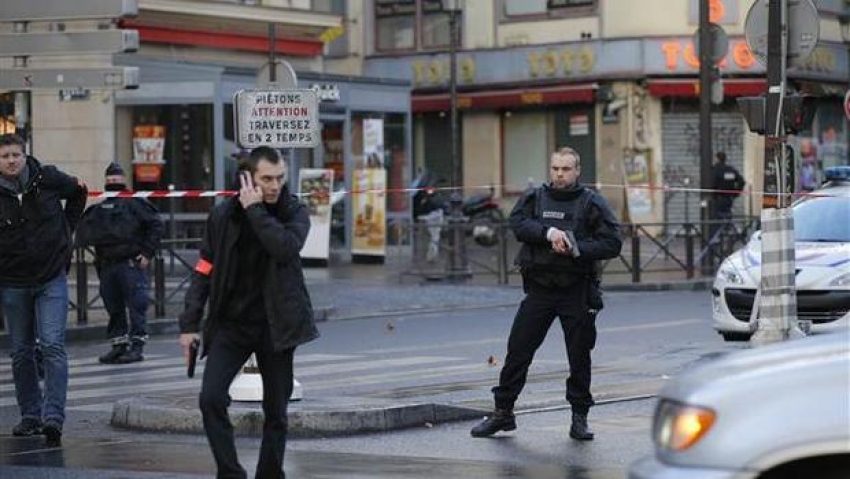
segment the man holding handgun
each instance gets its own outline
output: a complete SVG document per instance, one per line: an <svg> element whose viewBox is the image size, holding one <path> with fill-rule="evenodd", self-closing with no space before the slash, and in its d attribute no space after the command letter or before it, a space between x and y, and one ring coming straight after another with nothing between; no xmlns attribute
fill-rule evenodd
<svg viewBox="0 0 850 479"><path fill-rule="evenodd" d="M258 147L240 161L238 166L241 188L238 196L216 206L209 216L199 258L185 300L185 311L180 317L180 343L191 375L194 361L193 345L199 340L204 306L209 300L209 313L203 327L202 356L207 355L199 400L205 431L217 465L219 478L247 478L246 473L238 461L232 427L228 414L230 384L251 354L255 354L263 384L263 436L255 477L265 479L284 478L283 464L287 427L287 404L293 388L293 355L296 347L318 337L310 299L305 284L299 255L310 226L306 207L290 194L285 184L286 166L276 150L268 147Z"/></svg>
<svg viewBox="0 0 850 479"><path fill-rule="evenodd" d="M526 381L527 373L535 353L543 341L555 317L559 317L564 333L570 369L566 397L572 408L572 422L569 434L575 440L592 440L594 436L587 425L587 415L594 402L590 391L591 371L590 353L596 341L595 317L602 306L598 283L597 261L618 256L622 246L618 222L603 197L579 184L580 156L573 148L563 147L552 154L550 162L550 184L525 192L510 214L510 226L518 240L523 243L517 258L521 271L526 295L514 319L507 345L508 351L497 386L493 388L495 407L493 414L471 430L473 437L488 437L500 431L510 431L516 429L513 407Z"/></svg>

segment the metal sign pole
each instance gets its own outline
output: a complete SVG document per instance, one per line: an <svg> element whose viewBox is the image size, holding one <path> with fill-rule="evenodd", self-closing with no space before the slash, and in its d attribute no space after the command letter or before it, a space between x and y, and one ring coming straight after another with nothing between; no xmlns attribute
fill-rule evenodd
<svg viewBox="0 0 850 479"><path fill-rule="evenodd" d="M699 5L699 42L700 50L699 59L700 63L699 72L700 99L699 103L700 153L700 187L702 191L700 204L702 229L702 247L706 248L711 238L710 232L715 228L711 227L713 203L711 190L713 186L712 175L712 158L713 154L712 139L711 94L712 47L711 34L709 26L709 1L701 1ZM702 266L703 274L710 274L714 266L714 258L712 254L704 255Z"/></svg>
<svg viewBox="0 0 850 479"><path fill-rule="evenodd" d="M760 304L754 306L758 311L758 319L751 343L759 345L788 340L792 324L796 326L795 253L794 226L789 194L794 188L786 182L787 173L794 166L787 164L785 154L785 127L782 114L786 80L786 61L788 52L787 21L787 0L770 0L768 13L767 58L768 91L765 108L765 172L773 171L774 175L765 175L762 221L762 271L760 285ZM769 185L768 181L774 181L775 185ZM776 191L772 196L766 192Z"/></svg>

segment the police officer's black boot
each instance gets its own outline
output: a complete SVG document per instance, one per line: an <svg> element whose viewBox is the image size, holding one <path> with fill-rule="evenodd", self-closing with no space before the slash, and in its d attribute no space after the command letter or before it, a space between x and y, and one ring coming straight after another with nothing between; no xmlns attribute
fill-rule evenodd
<svg viewBox="0 0 850 479"><path fill-rule="evenodd" d="M117 364L126 364L143 361L143 349L144 343L140 341L133 340L131 344L130 348L123 354L116 359Z"/></svg>
<svg viewBox="0 0 850 479"><path fill-rule="evenodd" d="M117 364L117 360L123 355L127 352L127 344L123 343L118 344L113 344L111 349L106 353L100 356L99 357L99 362L105 364Z"/></svg>
<svg viewBox="0 0 850 479"><path fill-rule="evenodd" d="M513 411L508 409L495 409L492 414L477 425L471 429L471 435L474 437L489 437L500 431L511 431L516 429L515 417Z"/></svg>
<svg viewBox="0 0 850 479"><path fill-rule="evenodd" d="M578 413L574 412L572 415L572 422L569 434L571 438L582 441L589 441L594 439L594 433L589 429L587 421L587 414Z"/></svg>

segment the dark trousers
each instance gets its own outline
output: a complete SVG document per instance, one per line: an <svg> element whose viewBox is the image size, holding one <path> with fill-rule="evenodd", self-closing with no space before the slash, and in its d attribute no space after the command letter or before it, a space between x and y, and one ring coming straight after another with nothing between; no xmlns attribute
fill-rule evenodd
<svg viewBox="0 0 850 479"><path fill-rule="evenodd" d="M586 414L594 402L590 391L591 377L591 351L595 343L596 330L595 323L595 316L588 314L584 299L585 289L580 283L573 288L558 292L544 291L530 291L522 302L513 323L508 341L506 360L500 374L499 385L493 388L496 408L503 409L513 409L515 403L526 382L527 374L535 353L544 340L555 317L559 318L564 333L570 372L566 385L566 398L574 412Z"/></svg>
<svg viewBox="0 0 850 479"><path fill-rule="evenodd" d="M227 412L231 401L228 391L233 380L251 354L255 352L263 386L263 404L264 420L262 442L255 477L259 479L284 479L283 464L287 430L287 405L293 388L293 349L274 353L267 325L264 334L251 334L243 330L221 329L216 333L210 348L204 372L199 402L206 434L217 465L219 479L242 479L248 476L238 461L232 425Z"/></svg>
<svg viewBox="0 0 850 479"><path fill-rule="evenodd" d="M144 342L147 335L146 328L146 315L149 303L148 291L149 285L149 272L128 260L102 265L98 269L98 274L100 281L100 294L109 315L109 321L107 327L107 337L114 343L126 343L130 340ZM128 326L128 309L129 311L129 329Z"/></svg>

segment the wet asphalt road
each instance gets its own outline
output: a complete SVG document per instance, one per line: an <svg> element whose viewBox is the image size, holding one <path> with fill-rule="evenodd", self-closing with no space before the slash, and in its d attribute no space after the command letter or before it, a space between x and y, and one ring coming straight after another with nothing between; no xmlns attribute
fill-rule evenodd
<svg viewBox="0 0 850 479"><path fill-rule="evenodd" d="M600 327L600 342L594 357L594 389L598 397L625 384L642 399L601 404L592 410L591 425L599 435L596 441L581 444L567 438L569 410L563 408L564 352L560 328L554 327L539 353L524 395L518 430L494 439L472 439L468 433L475 421L421 427L401 431L341 438L289 440L285 469L289 478L574 478L603 479L624 477L629 463L651 452L649 429L654 400L646 395L688 365L739 347L723 344L708 326L709 302L707 292L611 293ZM489 354L501 358L514 307L449 313L417 315L323 323L321 339L299 350L296 360L297 376L299 355L304 362L299 371L316 373L302 376L307 396L319 394L461 402L467 404L489 405L489 389L498 375L498 368L485 365ZM0 411L0 449L0 478L78 478L213 477L214 465L204 437L117 430L108 425L111 404L132 389L159 388L162 394L173 393L167 375L182 375L173 337L154 338L146 352L151 360L130 367L98 369L95 358L103 349L103 343L73 344L70 349L80 374L72 368L72 391L64 447L45 451L39 438L12 438L7 432L18 419L7 359L0 363L0 386L4 391ZM239 438L240 458L248 471L255 465L259 439ZM197 386L175 378L173 388L186 388L190 395ZM121 386L102 385L101 377ZM322 358L335 361L323 367Z"/></svg>

